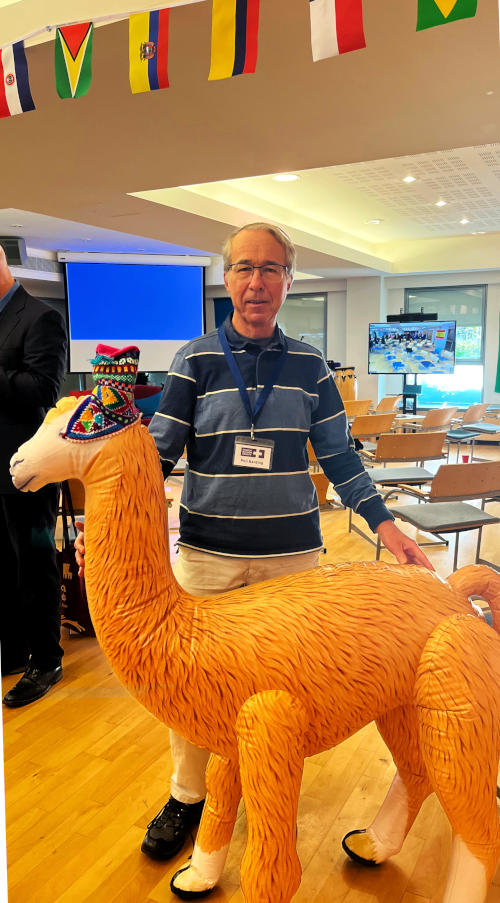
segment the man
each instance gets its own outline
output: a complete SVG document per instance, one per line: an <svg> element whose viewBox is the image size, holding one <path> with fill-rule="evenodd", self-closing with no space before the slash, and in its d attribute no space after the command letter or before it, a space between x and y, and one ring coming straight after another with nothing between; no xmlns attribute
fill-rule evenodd
<svg viewBox="0 0 500 903"><path fill-rule="evenodd" d="M0 540L7 553L2 571L1 606L1 654L2 674L25 673L3 698L4 705L11 707L24 706L40 698L62 678L60 635L60 583L55 554L54 534L58 505L58 487L51 485L31 494L15 490L9 474L9 460L19 446L34 434L44 418L47 409L56 403L65 367L67 338L64 323L59 313L46 304L30 296L13 277L7 265L4 249L0 246Z"/></svg>
<svg viewBox="0 0 500 903"><path fill-rule="evenodd" d="M293 279L296 252L288 236L280 228L257 222L234 232L224 247L225 284L235 310L220 329L190 342L179 351L170 368L159 407L150 426L167 477L186 445L188 461L181 504L179 554L174 573L182 588L195 595L212 594L316 566L322 546L317 498L309 473L306 444L309 437L322 467L345 503L362 515L399 562L432 567L418 546L398 529L366 473L349 434L344 408L331 372L316 348L284 336L275 323ZM174 766L170 799L149 825L141 849L155 859L167 859L179 852L191 828L199 821L205 796L204 777L208 754L171 732L171 747Z"/></svg>

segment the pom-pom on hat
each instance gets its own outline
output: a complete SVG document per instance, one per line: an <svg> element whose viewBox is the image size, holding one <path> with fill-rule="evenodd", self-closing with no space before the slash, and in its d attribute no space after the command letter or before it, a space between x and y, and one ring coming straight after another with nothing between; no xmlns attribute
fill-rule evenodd
<svg viewBox="0 0 500 903"><path fill-rule="evenodd" d="M92 394L86 397L76 409L69 422L64 437L76 441L100 439L132 425L142 417L134 403L133 388L137 374L140 350L134 345L119 349L99 343L96 349L96 357L92 360L94 388Z"/></svg>

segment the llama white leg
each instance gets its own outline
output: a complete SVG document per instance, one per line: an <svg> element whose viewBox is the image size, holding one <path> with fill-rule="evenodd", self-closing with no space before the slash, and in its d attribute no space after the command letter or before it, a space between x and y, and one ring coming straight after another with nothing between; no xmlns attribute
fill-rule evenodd
<svg viewBox="0 0 500 903"><path fill-rule="evenodd" d="M484 903L487 893L488 885L486 869L484 862L474 856L468 847L460 837L454 835L452 853L447 884L442 903Z"/></svg>
<svg viewBox="0 0 500 903"><path fill-rule="evenodd" d="M274 690L259 693L244 704L237 719L237 729L241 779L248 826L248 841L241 868L241 887L247 903L289 903L300 883L301 869L296 850L296 827L297 809L304 759L302 739L309 725L307 715L300 702L287 692Z"/></svg>
<svg viewBox="0 0 500 903"><path fill-rule="evenodd" d="M453 851L443 903L484 903L500 855L500 832L496 796L497 771L500 746L500 638L485 622L468 615L457 615L448 619L433 632L424 648L415 689L420 724L421 746L431 782L450 821L454 835Z"/></svg>
<svg viewBox="0 0 500 903"><path fill-rule="evenodd" d="M207 795L191 861L176 872L171 881L171 891L183 899L188 900L201 898L211 891L217 883L223 870L232 834L241 792L237 761L211 755L206 775Z"/></svg>
<svg viewBox="0 0 500 903"><path fill-rule="evenodd" d="M377 865L399 852L406 836L424 800L432 790L420 752L418 738L418 724L415 707L405 706L391 712L377 720L378 729L391 752L398 769L385 799L372 824L367 829L349 832L344 838L342 844L346 853L356 861L369 866Z"/></svg>

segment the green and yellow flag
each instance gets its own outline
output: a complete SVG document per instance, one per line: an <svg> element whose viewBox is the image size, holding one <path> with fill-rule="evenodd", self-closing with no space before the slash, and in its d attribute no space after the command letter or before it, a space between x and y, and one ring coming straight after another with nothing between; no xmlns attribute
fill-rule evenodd
<svg viewBox="0 0 500 903"><path fill-rule="evenodd" d="M477 0L418 0L417 31L425 29L456 20L475 16L477 9Z"/></svg>
<svg viewBox="0 0 500 903"><path fill-rule="evenodd" d="M92 48L93 24L88 22L57 28L55 44L55 66L56 86L59 97L64 98L73 98L85 95L89 89L92 77Z"/></svg>

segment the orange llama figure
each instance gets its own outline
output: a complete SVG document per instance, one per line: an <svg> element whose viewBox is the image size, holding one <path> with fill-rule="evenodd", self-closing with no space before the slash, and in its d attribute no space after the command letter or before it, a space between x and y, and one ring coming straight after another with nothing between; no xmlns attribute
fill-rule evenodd
<svg viewBox="0 0 500 903"><path fill-rule="evenodd" d="M86 576L88 599L97 636L118 677L149 711L194 743L212 751L207 777L207 798L191 863L174 876L171 889L185 900L201 897L214 887L222 871L242 792L248 821L248 841L241 868L241 884L247 903L289 903L300 883L301 871L295 848L296 812L304 757L331 748L374 719L396 762L397 772L386 799L371 826L344 838L345 849L353 858L372 865L398 852L426 796L436 791L451 823L454 836L452 860L443 903L484 903L500 852L500 830L496 804L496 775L500 746L500 638L472 609L468 594L481 594L492 606L496 631L500 626L500 575L482 565L463 568L446 581L421 568L380 563L327 566L207 598L191 597L179 588L170 569L163 479L153 439L138 421L109 437L84 442L63 437L77 400L63 399L12 459L11 470L16 487L35 491L47 482L81 478L86 492ZM204 712L204 720L194 719L193 712Z"/></svg>

